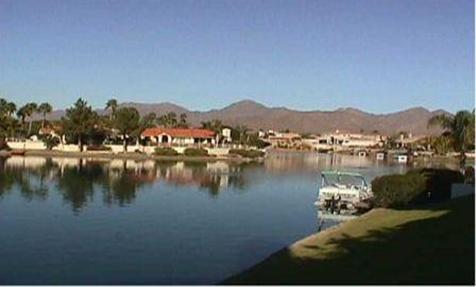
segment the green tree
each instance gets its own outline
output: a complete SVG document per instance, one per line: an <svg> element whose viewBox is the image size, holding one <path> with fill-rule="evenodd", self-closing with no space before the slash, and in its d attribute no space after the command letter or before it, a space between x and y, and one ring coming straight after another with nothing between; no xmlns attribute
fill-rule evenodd
<svg viewBox="0 0 476 287"><path fill-rule="evenodd" d="M202 127L203 129L207 129L212 131L215 132L216 138L215 137L216 143L219 143L220 142L222 137L221 133L224 127L223 122L217 119L212 119L214 120L201 122Z"/></svg>
<svg viewBox="0 0 476 287"><path fill-rule="evenodd" d="M41 103L38 108L38 112L40 112L41 113L43 118L42 121L42 127L46 126L45 125L46 119L46 115L52 112L52 107L49 103L45 102L43 103Z"/></svg>
<svg viewBox="0 0 476 287"><path fill-rule="evenodd" d="M15 130L17 121L12 116L16 109L16 108L15 104L6 100L2 98L0 98L0 141L4 141L6 137L7 137L13 134Z"/></svg>
<svg viewBox="0 0 476 287"><path fill-rule="evenodd" d="M449 152L453 150L453 148L454 144L453 144L451 136L446 132L441 135L436 137L432 137L429 142L431 147L432 147L436 154L441 155L445 155Z"/></svg>
<svg viewBox="0 0 476 287"><path fill-rule="evenodd" d="M116 111L118 107L118 103L116 99L111 99L107 101L106 104L105 110L111 110L109 119L112 121L114 119L116 112Z"/></svg>
<svg viewBox="0 0 476 287"><path fill-rule="evenodd" d="M87 103L86 101L81 98L79 98L74 105L70 108L66 110L66 116L63 120L64 126L64 130L77 139L78 145L81 152L83 151L84 140L90 135L97 121L98 117L97 115Z"/></svg>
<svg viewBox="0 0 476 287"><path fill-rule="evenodd" d="M474 108L472 112L465 110L459 111L454 115L447 115L443 114L437 115L431 118L428 123L428 127L435 126L439 126L444 129L447 134L452 140L454 150L460 153L460 163L463 167L466 159L466 151L470 149L474 149L475 125L475 113Z"/></svg>
<svg viewBox="0 0 476 287"><path fill-rule="evenodd" d="M185 113L181 113L179 117L179 121L177 125L177 127L182 128L188 128L189 126L189 125L187 121L187 115Z"/></svg>
<svg viewBox="0 0 476 287"><path fill-rule="evenodd" d="M140 119L139 123L138 128L131 132L131 136L136 138L137 142L139 142L140 137L142 133L145 129L155 127L156 115L155 113L149 113Z"/></svg>
<svg viewBox="0 0 476 287"><path fill-rule="evenodd" d="M250 129L245 125L239 125L232 129L232 141L237 142L241 144L246 144L248 137L248 132Z"/></svg>
<svg viewBox="0 0 476 287"><path fill-rule="evenodd" d="M6 99L0 98L0 115L5 116L12 116L13 114L16 110L16 105L12 102L7 101Z"/></svg>
<svg viewBox="0 0 476 287"><path fill-rule="evenodd" d="M166 114L161 116L157 119L157 123L161 126L167 128L171 128L176 127L178 122L176 113L174 112L169 112Z"/></svg>
<svg viewBox="0 0 476 287"><path fill-rule="evenodd" d="M20 119L21 118L22 125L24 124L26 119L28 118L28 131L27 135L28 137L31 133L32 121L32 115L36 112L38 111L38 107L36 103L32 102L26 104L19 109L18 108L17 115Z"/></svg>
<svg viewBox="0 0 476 287"><path fill-rule="evenodd" d="M115 115L114 124L115 128L119 131L123 138L123 149L125 153L127 150L127 143L129 135L135 131L140 128L140 121L141 119L139 113L136 108L130 107L125 107L117 110Z"/></svg>
<svg viewBox="0 0 476 287"><path fill-rule="evenodd" d="M52 150L55 147L60 144L60 139L57 137L49 134L42 138L42 140L48 150Z"/></svg>

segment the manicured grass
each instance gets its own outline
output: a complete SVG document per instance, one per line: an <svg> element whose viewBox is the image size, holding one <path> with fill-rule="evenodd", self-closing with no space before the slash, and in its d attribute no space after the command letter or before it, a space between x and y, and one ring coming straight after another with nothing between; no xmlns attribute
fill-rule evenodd
<svg viewBox="0 0 476 287"><path fill-rule="evenodd" d="M225 284L397 284L474 284L475 248L474 196L468 196L435 205L409 210L376 209L355 220L347 222L340 226L306 238L285 249L278 252L259 264L244 272L226 280Z"/></svg>

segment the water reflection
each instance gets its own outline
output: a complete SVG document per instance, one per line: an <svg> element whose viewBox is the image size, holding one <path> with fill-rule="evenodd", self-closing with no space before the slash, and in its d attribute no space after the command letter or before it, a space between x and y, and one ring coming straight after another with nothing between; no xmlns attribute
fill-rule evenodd
<svg viewBox="0 0 476 287"><path fill-rule="evenodd" d="M403 164L395 162L382 161L378 161L374 158L369 156L364 157L338 154L321 154L310 152L294 152L284 151L286 152L275 151L268 156L264 164L268 171L282 172L297 171L316 171L330 169L357 169L380 168L386 168L391 167L393 171L401 173L411 168L424 167L442 167L458 169L458 162L455 160L444 159L442 160L423 158L407 164Z"/></svg>
<svg viewBox="0 0 476 287"><path fill-rule="evenodd" d="M222 192L230 187L236 192L246 191L250 180L254 184L263 180L263 176L254 176L253 168L260 168L272 173L295 172L301 174L309 173L316 176L316 185L319 181L318 171L328 169L365 170L365 174L369 180L376 176L387 173L404 172L413 166L397 164L392 166L388 164L375 161L368 157L345 156L339 155L324 155L315 153L285 152L276 152L269 155L263 164L233 164L221 161L213 162L159 162L152 160L130 160L87 158L72 158L18 157L0 158L0 199L16 187L26 200L45 200L50 190L56 190L65 202L77 213L95 199L94 194L102 194L104 204L123 206L133 203L143 186L151 186L160 191L160 184L197 187L198 190L207 192L212 198L216 198ZM435 163L427 162L423 166L435 166ZM244 170L249 171L246 177Z"/></svg>
<svg viewBox="0 0 476 287"><path fill-rule="evenodd" d="M314 232L320 227L326 229L337 222L317 213L314 204L318 191L320 169L356 169L370 180L373 176L404 171L411 166L404 165L394 166L374 162L368 159L299 153L295 154L272 154L261 164L235 164L223 162L159 162L148 160L103 160L96 158L60 158L20 157L0 158L0 243L0 253L4 260L0 260L0 281L15 284L52 284L60 282L68 285L103 284L213 284L260 261L282 247Z"/></svg>
<svg viewBox="0 0 476 287"><path fill-rule="evenodd" d="M223 190L231 186L235 187L239 190L245 190L246 184L242 173L243 165L220 162L158 162L151 160L136 161L132 160L109 160L77 158L12 157L7 158L0 158L0 198L17 186L23 197L29 200L47 198L49 190L58 190L64 201L70 205L74 211L79 211L92 201L96 192L102 192L104 204L122 206L132 203L136 197L139 189L143 186L162 182L166 184L180 186L195 186L215 197Z"/></svg>

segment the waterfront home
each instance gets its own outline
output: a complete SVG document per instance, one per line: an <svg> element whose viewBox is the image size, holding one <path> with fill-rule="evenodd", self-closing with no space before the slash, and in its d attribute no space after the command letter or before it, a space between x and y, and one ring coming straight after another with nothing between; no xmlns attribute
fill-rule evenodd
<svg viewBox="0 0 476 287"><path fill-rule="evenodd" d="M305 142L316 150L327 149L336 151L347 150L351 150L355 149L359 150L378 146L379 147L383 146L386 139L379 135L369 135L359 134L341 133L337 131L333 133L324 134L311 139L304 139Z"/></svg>
<svg viewBox="0 0 476 287"><path fill-rule="evenodd" d="M399 148L407 148L418 143L425 139L425 136L414 136L411 134L406 135L402 134L401 133L399 138L395 140L396 147Z"/></svg>
<svg viewBox="0 0 476 287"><path fill-rule="evenodd" d="M141 135L141 138L149 142L153 145L190 145L211 144L215 144L215 132L206 129L192 128L167 128L158 127L154 128L149 128L143 131Z"/></svg>
<svg viewBox="0 0 476 287"><path fill-rule="evenodd" d="M273 134L269 134L265 141L271 144L272 147L285 148L294 148L301 147L302 145L302 140L301 136L297 133L294 133L276 132Z"/></svg>
<svg viewBox="0 0 476 287"><path fill-rule="evenodd" d="M231 129L227 127L223 128L221 133L222 137L222 141L225 143L230 143L232 142Z"/></svg>

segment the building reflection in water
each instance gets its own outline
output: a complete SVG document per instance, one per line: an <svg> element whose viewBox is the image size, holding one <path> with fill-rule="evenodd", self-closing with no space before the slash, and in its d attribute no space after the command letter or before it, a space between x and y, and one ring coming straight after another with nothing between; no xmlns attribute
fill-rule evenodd
<svg viewBox="0 0 476 287"><path fill-rule="evenodd" d="M18 157L14 156L7 158L0 158L0 199L16 187L20 190L23 197L29 200L36 199L46 199L50 190L57 190L61 195L64 201L71 205L73 211L79 211L92 201L96 192L102 192L104 204L121 206L132 203L135 199L139 189L143 186L161 182L169 185L198 187L198 190L207 191L211 196L216 197L229 186L244 190L246 183L242 171L245 165L229 164L225 162L157 162L153 160L105 160L94 158L70 158Z"/></svg>
<svg viewBox="0 0 476 287"><path fill-rule="evenodd" d="M0 158L0 199L13 190L19 190L24 198L28 200L44 200L52 190L59 192L64 200L76 211L80 210L95 198L95 194L101 193L105 204L122 206L133 202L136 198L140 189L147 185L154 186L154 190L159 190L157 184L161 183L174 186L193 187L200 191L205 191L214 198L232 186L234 191L246 191L250 180L256 183L264 178L252 169L259 168L267 172L277 173L294 172L300 175L307 172L310 176L318 175L320 170L331 169L366 169L362 172L369 180L378 175L398 172L403 174L410 166L404 165L392 166L387 163L380 163L368 157L361 157L330 154L325 154L294 152L274 152L269 154L263 164L234 164L222 161L210 162L191 161L187 162L159 162L152 160L128 160L112 159L55 157L51 158L39 157L23 157L15 156L7 158ZM433 166L430 162L424 166ZM320 179L316 178L316 184Z"/></svg>
<svg viewBox="0 0 476 287"><path fill-rule="evenodd" d="M364 168L374 166L375 162L369 157L360 157L348 155L332 154L322 154L307 152L273 152L266 160L264 164L267 170L279 172L282 171L304 171L302 170L312 171L343 167L350 168Z"/></svg>

